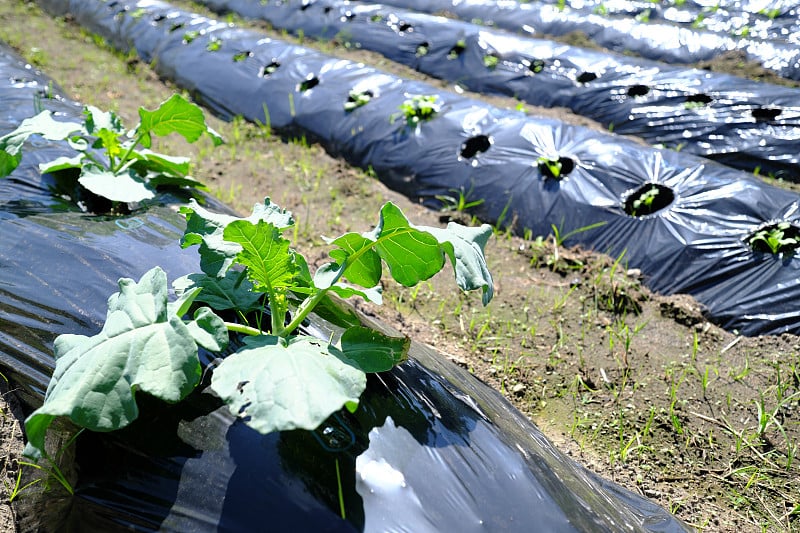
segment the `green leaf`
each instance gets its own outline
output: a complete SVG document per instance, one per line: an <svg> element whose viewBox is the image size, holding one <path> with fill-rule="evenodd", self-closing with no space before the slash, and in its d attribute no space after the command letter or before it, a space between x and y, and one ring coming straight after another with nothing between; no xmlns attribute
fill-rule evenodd
<svg viewBox="0 0 800 533"><path fill-rule="evenodd" d="M398 207L389 202L381 209L379 225L371 232L362 234L348 233L331 242L340 247L329 254L341 265L345 266L344 276L352 282L364 286L376 285L382 273L382 261L387 264L394 279L405 286L412 286L433 276L441 270L447 256L453 265L458 286L466 291L482 288L484 306L493 298L493 282L486 263L484 250L492 231L489 225L473 228L450 222L446 229L412 225Z"/></svg>
<svg viewBox="0 0 800 533"><path fill-rule="evenodd" d="M345 299L354 296L359 296L366 300L382 305L382 289L379 284L371 288L363 289L347 285L337 281L341 276L342 267L335 263L328 263L320 267L316 272L314 276L313 283L316 288L322 290L329 289L340 297Z"/></svg>
<svg viewBox="0 0 800 533"><path fill-rule="evenodd" d="M263 293L253 292L253 284L243 277L245 273L232 270L228 270L223 278L219 278L200 273L191 274L175 280L172 284L178 296L199 288L201 292L195 297L196 301L205 303L218 311L230 309L237 309L246 314L253 310L260 309L259 301Z"/></svg>
<svg viewBox="0 0 800 533"><path fill-rule="evenodd" d="M184 248L194 245L200 245L201 269L208 275L220 277L224 275L242 248L237 244L223 240L224 229L228 224L237 220L247 220L253 222L264 220L279 228L285 228L294 224L291 213L280 208L271 202L269 198L265 198L263 204L256 204L251 215L246 218L214 213L203 208L192 199L189 206L181 208L180 212L187 216L187 227L180 244Z"/></svg>
<svg viewBox="0 0 800 533"><path fill-rule="evenodd" d="M131 152L131 157L139 160L132 166L138 169L184 177L188 175L190 168L190 159L186 157L181 157L169 156L151 151L147 149L135 150Z"/></svg>
<svg viewBox="0 0 800 533"><path fill-rule="evenodd" d="M258 336L245 339L245 347L225 359L214 371L210 387L228 406L232 413L243 418L247 425L263 434L278 431L296 429L315 429L326 419L343 406L354 412L360 396L366 386L366 374L347 362L340 350L317 339L305 336L291 338L285 346L276 336Z"/></svg>
<svg viewBox="0 0 800 533"><path fill-rule="evenodd" d="M77 168L81 168L85 157L84 154L79 154L73 157L59 157L56 159L47 163L39 164L39 170L41 174L49 173L53 173L58 171Z"/></svg>
<svg viewBox="0 0 800 533"><path fill-rule="evenodd" d="M223 320L208 307L201 307L194 313L194 320L187 324L187 328L195 341L196 344L212 352L218 352L224 349L228 345L229 336L227 328Z"/></svg>
<svg viewBox="0 0 800 533"><path fill-rule="evenodd" d="M126 426L139 415L134 395L138 389L168 402L179 401L191 392L199 381L201 372L196 343L188 328L178 316L168 313L166 274L158 266L143 275L139 282L124 278L119 281L120 292L110 296L106 322L101 332L92 337L77 335L60 335L55 342L56 367L42 406L31 414L26 421L26 431L30 445L26 450L34 457L40 457L44 449L45 432L55 416L66 416L79 425L94 431L112 431Z"/></svg>
<svg viewBox="0 0 800 533"><path fill-rule="evenodd" d="M93 106L89 105L84 107L83 113L85 118L84 122L85 126L85 130L89 135L100 136L99 133L101 130L105 130L114 135L115 138L127 132L126 131L119 116L112 111L103 111Z"/></svg>
<svg viewBox="0 0 800 533"><path fill-rule="evenodd" d="M175 94L152 111L140 107L139 113L141 121L136 131L141 137L140 143L147 148L151 147L151 135L165 136L174 133L180 134L189 143L195 142L202 134L206 133L210 135L215 146L222 144L222 138L206 125L204 115L201 109L178 94Z"/></svg>
<svg viewBox="0 0 800 533"><path fill-rule="evenodd" d="M411 341L409 337L390 337L370 328L362 326L356 326L348 329L342 335L340 342L343 354L365 372L372 373L388 371L406 360Z"/></svg>
<svg viewBox="0 0 800 533"><path fill-rule="evenodd" d="M117 174L95 165L85 165L82 170L81 176L78 180L81 185L93 193L113 201L129 203L152 199L155 195L151 187L134 172L130 170Z"/></svg>
<svg viewBox="0 0 800 533"><path fill-rule="evenodd" d="M119 140L118 134L108 129L103 128L96 132L98 139L92 146L95 148L104 148L109 158L118 158L123 155L123 149Z"/></svg>
<svg viewBox="0 0 800 533"><path fill-rule="evenodd" d="M21 152L24 142L32 135L38 134L49 140L62 140L67 138L74 132L83 130L82 124L70 122L60 122L53 119L50 111L44 111L35 116L24 120L17 129L6 135L0 137L0 177L4 177L11 173L18 166L22 156Z"/></svg>

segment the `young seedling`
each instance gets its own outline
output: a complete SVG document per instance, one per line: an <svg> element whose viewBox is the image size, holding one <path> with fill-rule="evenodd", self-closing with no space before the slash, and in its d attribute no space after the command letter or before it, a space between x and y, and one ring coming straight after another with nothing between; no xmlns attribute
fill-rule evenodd
<svg viewBox="0 0 800 533"><path fill-rule="evenodd" d="M367 104L373 96L372 91L359 91L354 89L349 92L348 100L344 104L345 111L350 112L358 108Z"/></svg>
<svg viewBox="0 0 800 533"><path fill-rule="evenodd" d="M756 232L748 238L748 243L753 250L775 254L793 254L796 249L800 246L800 229L785 221L767 226Z"/></svg>
<svg viewBox="0 0 800 533"><path fill-rule="evenodd" d="M494 70L499 63L499 57L492 54L488 54L483 57L483 62L486 67L490 70Z"/></svg>
<svg viewBox="0 0 800 533"><path fill-rule="evenodd" d="M652 186L636 198L632 203L631 215L635 216L639 216L642 212L651 210L653 203L657 198L660 190L655 186Z"/></svg>
<svg viewBox="0 0 800 533"><path fill-rule="evenodd" d="M542 156L537 159L540 171L548 177L558 180L561 178L562 162L558 159Z"/></svg>
<svg viewBox="0 0 800 533"><path fill-rule="evenodd" d="M483 252L492 230L487 224L475 229L450 222L446 229L414 226L393 203L383 205L377 227L365 233L347 233L330 241L332 261L311 272L305 258L292 248L283 234L295 224L291 214L265 199L246 219L213 213L194 202L181 210L188 220L181 247L199 245L201 271L173 281L176 301L168 301L169 289L165 272L158 266L144 274L139 281L120 279L118 292L110 297L107 321L97 336L61 335L55 339L56 367L43 404L24 423L29 441L25 453L36 460L44 455L45 434L55 417L69 417L76 425L95 431L112 431L126 426L139 416L134 393L141 391L168 402L181 401L199 385L202 372L197 348L203 347L221 360L214 368L209 387L245 424L262 433L294 429L314 429L343 406L353 413L366 386L366 373L387 371L405 360L411 339L387 336L370 328L344 321L339 324L344 330L338 340L322 340L299 331L306 318L333 293L343 298L357 296L380 304L383 263L397 282L409 288L434 276L450 261L461 290L482 290L484 306L493 298L493 285ZM225 356L230 334L243 338L235 352Z"/></svg>
<svg viewBox="0 0 800 533"><path fill-rule="evenodd" d="M449 60L454 60L458 58L466 49L466 41L463 39L459 39L456 43L451 49L448 53L447 58Z"/></svg>
<svg viewBox="0 0 800 533"><path fill-rule="evenodd" d="M402 115L405 121L407 126L415 127L421 122L431 120L439 111L441 106L438 102L438 97L435 95L414 95L413 97L404 101L399 107L400 113L393 114L390 118L390 122L394 123L397 118Z"/></svg>
<svg viewBox="0 0 800 533"><path fill-rule="evenodd" d="M190 163L188 158L169 156L151 151L152 137L178 133L192 144L203 134L209 134L216 146L222 143L221 137L206 125L202 110L176 93L154 110L139 108L140 124L132 130L126 130L118 116L112 112L104 112L92 106L84 107L84 123L56 121L48 110L22 122L16 130L0 138L0 178L8 175L21 163L23 143L32 135L40 135L49 140L66 140L78 154L72 157L60 157L53 161L39 165L40 172L58 174L68 180L72 180L93 194L108 199L115 205L140 202L154 198L157 189L172 187L206 189L203 185L189 176Z"/></svg>

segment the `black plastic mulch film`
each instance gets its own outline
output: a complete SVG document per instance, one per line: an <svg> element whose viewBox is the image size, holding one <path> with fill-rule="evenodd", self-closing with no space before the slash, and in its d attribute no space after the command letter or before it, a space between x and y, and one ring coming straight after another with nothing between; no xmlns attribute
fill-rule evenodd
<svg viewBox="0 0 800 533"><path fill-rule="evenodd" d="M299 129L360 168L371 167L388 186L438 207L437 197L462 193L467 200L484 200L473 212L484 221L508 223L513 220L519 233L548 234L555 225L562 235L602 222L602 227L575 233L566 244L578 244L619 257L644 273L648 286L663 293L689 293L705 306L708 316L722 326L749 335L800 331L800 259L790 253L772 254L749 246L750 237L780 220L799 227L798 195L766 184L746 174L681 152L650 149L620 137L499 109L416 82L405 81L372 68L278 41L157 2L42 0L43 4L56 14L68 11L77 21L121 49L135 48L147 63L154 59L156 69L222 115L239 115L280 128ZM412 129L395 116L400 105L412 95L437 95L440 112ZM631 195L651 191L647 184L658 184L672 201L658 211L628 213ZM368 103L351 111L344 110L352 91L371 93ZM546 178L544 161L562 161L561 179Z"/></svg>
<svg viewBox="0 0 800 533"><path fill-rule="evenodd" d="M518 36L469 23L373 4L355 4L334 0L268 0L200 0L213 10L266 20L274 27L321 39L334 39L348 46L376 51L388 58L438 78L450 80L472 91L512 96L537 106L568 108L613 129L614 133L639 136L651 144L705 156L733 166L800 182L800 89L776 86L727 75L573 47L549 41Z"/></svg>
<svg viewBox="0 0 800 533"><path fill-rule="evenodd" d="M632 17L616 17L583 9L573 9L540 2L522 3L511 0L498 1L494 0L385 0L384 3L412 10L430 13L447 12L462 19L530 35L562 36L574 32L580 32L598 45L617 52L631 52L645 58L667 62L688 64L712 59L722 53L732 51L742 52L747 59L755 62L785 78L800 80L800 50L794 43L778 40L755 38L747 35L712 32L692 24L679 25L669 22L656 20L647 23ZM792 17L796 10L787 8L787 17ZM762 4L773 8L773 2ZM717 15L722 19L723 12Z"/></svg>
<svg viewBox="0 0 800 533"><path fill-rule="evenodd" d="M316 431L289 431L262 436L236 420L212 395L197 392L176 406L159 403L137 394L143 416L126 430L105 434L84 432L74 444L77 476L74 498L48 498L41 508L21 510L22 531L416 531L530 531L533 524L547 531L686 531L685 527L659 507L590 473L556 450L533 425L496 393L428 348L413 343L410 361L387 373L371 376L357 412L337 412ZM171 279L198 269L197 251L180 249L177 243L185 223L175 198L163 195L127 216L94 216L60 195L52 175L39 176L37 164L71 152L66 144L31 138L21 164L8 179L0 180L0 266L4 269L0 310L0 369L16 385L27 411L40 404L53 367L52 343L57 333L94 334L102 327L108 297L120 277L137 277L156 264L162 265ZM81 107L60 97L60 89L0 45L0 135L12 130L38 106L53 111L59 119L79 119ZM342 330L317 317L311 321L310 331L327 340ZM352 324L360 319L345 307L333 313L337 321ZM340 500L347 518L341 518Z"/></svg>

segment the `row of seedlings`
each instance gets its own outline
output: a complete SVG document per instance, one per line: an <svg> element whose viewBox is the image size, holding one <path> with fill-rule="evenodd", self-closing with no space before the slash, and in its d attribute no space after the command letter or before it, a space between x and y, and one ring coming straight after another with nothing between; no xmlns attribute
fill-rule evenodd
<svg viewBox="0 0 800 533"><path fill-rule="evenodd" d="M234 12L244 16L268 21L272 26L319 39L344 41L344 45L379 52L388 58L438 78L450 80L472 91L512 96L534 105L567 108L597 121L619 134L639 136L652 145L691 152L732 166L792 180L800 180L800 155L796 148L800 140L800 89L776 86L703 70L692 70L629 57L588 50L551 42L506 34L469 23L375 5L353 5L336 0L252 2L245 0L202 0L217 12Z"/></svg>
<svg viewBox="0 0 800 533"><path fill-rule="evenodd" d="M763 252L761 235L785 224L798 227L797 195L764 183L751 176L685 153L647 148L618 136L499 109L417 82L409 82L365 66L271 39L153 1L100 3L92 0L72 3L72 15L87 28L117 42L155 51L156 68L196 94L197 98L218 111L283 128L298 128L359 167L371 167L387 185L434 207L441 204L437 198L458 192L484 202L475 208L475 215L499 225L513 224L519 233L548 234L555 225L563 235L574 234L567 244L577 244L626 258L630 266L641 269L649 286L664 293L689 293L705 305L709 316L723 326L749 335L800 331L800 311L795 304L800 288L800 261L785 247ZM641 205L652 206L646 215Z"/></svg>

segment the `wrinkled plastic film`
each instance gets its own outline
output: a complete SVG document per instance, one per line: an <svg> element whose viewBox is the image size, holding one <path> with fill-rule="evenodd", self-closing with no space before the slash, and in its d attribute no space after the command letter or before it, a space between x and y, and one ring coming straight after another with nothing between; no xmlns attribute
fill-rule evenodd
<svg viewBox="0 0 800 533"><path fill-rule="evenodd" d="M660 508L618 487L609 486L553 448L540 432L495 392L424 347L413 344L410 361L388 373L371 376L357 412L337 412L317 430L260 435L235 419L212 395L199 391L174 406L137 394L142 416L128 428L112 433L83 432L74 445L78 476L74 495L60 513L49 500L47 509L26 515L27 529L53 531L253 531L263 529L269 516L269 529L309 531L383 531L389 523L414 531L442 531L454 526L467 531L528 531L532 524L544 524L552 531L685 531L684 526ZM22 164L2 183L5 201L0 208L0 263L4 272L0 324L0 367L15 383L28 412L40 404L53 367L52 346L55 336L62 333L94 335L103 323L107 298L116 288L117 277L137 277L157 263L173 278L198 269L196 250L183 250L177 245L185 223L174 198L165 196L129 216L97 217L55 197L47 176L38 175L36 161L69 153L65 143L33 140L26 145ZM0 81L22 72L30 79L21 87L0 86L0 112L5 119L0 134L5 134L30 114L24 101L49 81L0 47ZM60 98L49 103L66 119L79 120L81 108ZM328 339L342 330L316 317L311 322L311 332ZM351 309L329 310L339 323L359 320ZM391 491L402 503L402 517L397 504L376 496Z"/></svg>

